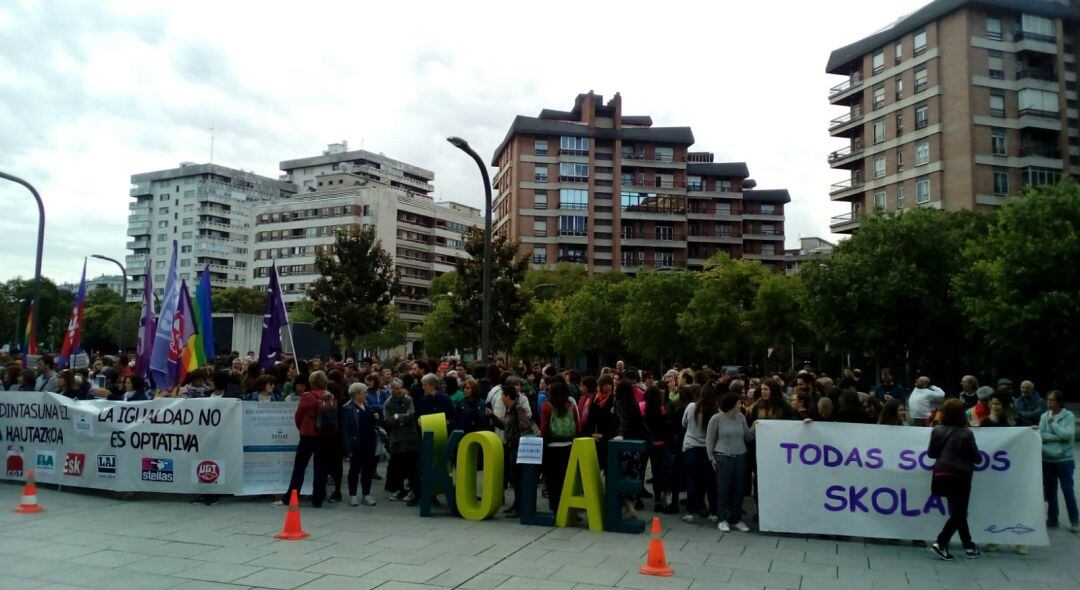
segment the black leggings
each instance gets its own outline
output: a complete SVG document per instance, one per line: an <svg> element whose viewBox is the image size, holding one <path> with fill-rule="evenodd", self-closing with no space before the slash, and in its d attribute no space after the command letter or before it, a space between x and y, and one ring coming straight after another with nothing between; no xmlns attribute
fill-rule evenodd
<svg viewBox="0 0 1080 590"><path fill-rule="evenodd" d="M419 494L419 454L417 450L408 451L392 452L387 469L386 482L386 490L393 493L416 490ZM407 479L408 487L404 486Z"/></svg>
<svg viewBox="0 0 1080 590"><path fill-rule="evenodd" d="M370 495L371 491L372 477L374 473L377 462L377 458L374 452L374 448L368 448L364 449L356 448L352 455L348 472L348 490L350 496L356 496L357 492L358 482L364 496Z"/></svg>
<svg viewBox="0 0 1080 590"><path fill-rule="evenodd" d="M312 491L312 502L315 507L321 506L325 497L328 465L328 455L336 452L340 457L340 449L335 437L329 436L301 436L294 460L294 465L289 487L281 500L287 504L290 500L291 493L294 489L299 493L303 483L305 472L310 461L314 458L314 479Z"/></svg>
<svg viewBox="0 0 1080 590"><path fill-rule="evenodd" d="M962 544L965 549L974 547L967 522L967 514L971 489L971 476L937 476L948 481L943 482L944 492L943 496L947 499L951 514L937 538L937 544L943 548L947 547L954 533L958 532Z"/></svg>

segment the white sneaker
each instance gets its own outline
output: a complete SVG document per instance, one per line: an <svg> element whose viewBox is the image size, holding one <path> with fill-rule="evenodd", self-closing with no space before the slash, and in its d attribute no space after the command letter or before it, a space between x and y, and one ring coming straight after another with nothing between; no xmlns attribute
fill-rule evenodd
<svg viewBox="0 0 1080 590"><path fill-rule="evenodd" d="M750 532L750 528L744 521L740 521L734 525L738 531L746 533L746 532Z"/></svg>
<svg viewBox="0 0 1080 590"><path fill-rule="evenodd" d="M365 506L375 506L376 502L374 498L370 495L366 495L361 499L361 503Z"/></svg>
<svg viewBox="0 0 1080 590"><path fill-rule="evenodd" d="M357 496L353 495L349 497L349 505L354 507L359 505L359 501Z"/></svg>
<svg viewBox="0 0 1080 590"><path fill-rule="evenodd" d="M693 524L696 522L696 517L692 514L685 514L682 516L682 520L684 523Z"/></svg>
<svg viewBox="0 0 1080 590"><path fill-rule="evenodd" d="M720 521L717 526L717 527L720 532L727 533L731 531L728 521Z"/></svg>
<svg viewBox="0 0 1080 590"><path fill-rule="evenodd" d="M714 523L714 524L719 522L719 517L715 515L712 514L707 517L707 519L710 523Z"/></svg>

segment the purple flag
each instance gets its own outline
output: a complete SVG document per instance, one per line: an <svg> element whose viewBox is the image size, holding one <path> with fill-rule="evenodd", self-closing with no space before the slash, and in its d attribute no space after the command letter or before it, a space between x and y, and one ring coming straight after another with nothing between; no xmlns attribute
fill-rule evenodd
<svg viewBox="0 0 1080 590"><path fill-rule="evenodd" d="M177 243L173 241L171 259L166 277L165 289L155 329L153 348L151 352L150 373L157 391L171 391L176 384L172 379L174 374L170 369L170 347L172 339L173 326L179 305L180 293L180 283L177 267Z"/></svg>
<svg viewBox="0 0 1080 590"><path fill-rule="evenodd" d="M153 306L153 285L149 258L145 269L144 290L136 353L136 365L133 373L146 379L149 375L150 359L152 354L156 324Z"/></svg>
<svg viewBox="0 0 1080 590"><path fill-rule="evenodd" d="M173 320L169 349L168 362L171 382L176 385L181 385L188 371L199 366L192 357L193 349L189 347L192 337L196 334L195 325L195 316L193 312L189 292L185 280L181 280L180 294L177 308Z"/></svg>
<svg viewBox="0 0 1080 590"><path fill-rule="evenodd" d="M282 299L276 271L276 265L271 265L270 276L259 356L259 365L265 370L271 369L282 353L281 328L287 325L288 321L284 304Z"/></svg>

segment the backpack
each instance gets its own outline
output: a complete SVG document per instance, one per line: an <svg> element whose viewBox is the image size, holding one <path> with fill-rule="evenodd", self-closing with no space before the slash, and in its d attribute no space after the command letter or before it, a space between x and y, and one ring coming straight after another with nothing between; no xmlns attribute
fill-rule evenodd
<svg viewBox="0 0 1080 590"><path fill-rule="evenodd" d="M335 431L338 425L338 412L336 398L329 392L325 392L318 402L318 411L315 424L316 430L323 433L327 433Z"/></svg>
<svg viewBox="0 0 1080 590"><path fill-rule="evenodd" d="M552 436L562 439L573 439L576 435L576 429L573 412L573 408L567 408L565 414L561 416L553 409L549 420L549 431Z"/></svg>

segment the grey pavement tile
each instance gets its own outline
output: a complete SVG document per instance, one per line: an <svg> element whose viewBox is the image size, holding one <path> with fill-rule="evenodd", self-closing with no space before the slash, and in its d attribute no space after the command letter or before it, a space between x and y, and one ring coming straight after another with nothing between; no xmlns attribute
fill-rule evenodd
<svg viewBox="0 0 1080 590"><path fill-rule="evenodd" d="M195 555L205 553L211 550L216 550L221 548L202 544L173 542L169 542L164 544L158 544L132 549L133 552L149 555L153 555L182 558L186 558Z"/></svg>
<svg viewBox="0 0 1080 590"><path fill-rule="evenodd" d="M386 565L385 563L345 557L331 557L331 558L309 567L304 570L310 572L346 576L359 577L367 573Z"/></svg>
<svg viewBox="0 0 1080 590"><path fill-rule="evenodd" d="M979 582L978 587L982 590L1050 590L1050 583L1040 582L1011 582Z"/></svg>
<svg viewBox="0 0 1080 590"><path fill-rule="evenodd" d="M738 556L743 554L746 550L746 546L733 543L706 542L698 541L689 541L680 548L682 551L720 555Z"/></svg>
<svg viewBox="0 0 1080 590"><path fill-rule="evenodd" d="M425 582L426 584L450 588L455 588L474 578L486 570L487 566L480 567L466 566L451 566L441 573Z"/></svg>
<svg viewBox="0 0 1080 590"><path fill-rule="evenodd" d="M710 554L706 553L691 552L687 551L669 550L665 546L665 556L670 563L703 565ZM647 555L647 550L643 549L640 556Z"/></svg>
<svg viewBox="0 0 1080 590"><path fill-rule="evenodd" d="M16 577L4 576L0 581L0 590L30 590L44 586L49 583L44 581Z"/></svg>
<svg viewBox="0 0 1080 590"><path fill-rule="evenodd" d="M391 535L378 540L378 546L386 548L392 548L412 550L421 549L435 543L435 540L413 536Z"/></svg>
<svg viewBox="0 0 1080 590"><path fill-rule="evenodd" d="M35 578L58 583L88 586L99 580L110 579L115 575L115 570L90 566L65 564L38 575Z"/></svg>
<svg viewBox="0 0 1080 590"><path fill-rule="evenodd" d="M370 590L385 582L380 580L364 580L360 578L332 575L328 574L320 577L298 588L302 590Z"/></svg>
<svg viewBox="0 0 1080 590"><path fill-rule="evenodd" d="M433 553L426 550L414 551L395 548L384 548L371 553L363 550L369 550L375 547L363 546L358 554L363 554L363 559L391 563L415 565L424 565L440 555L440 553ZM461 556L455 556L455 561L461 562ZM352 548L346 544L341 544L350 549Z"/></svg>
<svg viewBox="0 0 1080 590"><path fill-rule="evenodd" d="M296 541L274 539L271 543L260 547L268 552L285 551L301 553L311 553L335 546L335 543L325 542L309 538Z"/></svg>
<svg viewBox="0 0 1080 590"><path fill-rule="evenodd" d="M120 569L146 573L168 575L191 567L191 560L176 558L157 556L152 557L148 557L144 560L124 565Z"/></svg>
<svg viewBox="0 0 1080 590"><path fill-rule="evenodd" d="M769 572L749 571L740 571L736 570L731 577L731 582L736 584L751 585L761 584L761 586L790 589L799 589L801 577L793 574L786 574Z"/></svg>
<svg viewBox="0 0 1080 590"><path fill-rule="evenodd" d="M189 559L219 563L243 564L274 553L274 552L261 547L256 548L236 547L206 547L207 550L190 556Z"/></svg>
<svg viewBox="0 0 1080 590"><path fill-rule="evenodd" d="M425 584L395 581L387 581L377 587L381 590L438 590L440 587Z"/></svg>
<svg viewBox="0 0 1080 590"><path fill-rule="evenodd" d="M556 566L561 565L588 566L596 565L604 559L604 555L601 555L578 551L550 550L535 559L544 563L549 563ZM640 556L644 549L636 551L624 548L621 554L624 556Z"/></svg>
<svg viewBox="0 0 1080 590"><path fill-rule="evenodd" d="M688 590L693 581L692 579L673 576L671 577L663 577L643 575L634 571L625 575L622 579L617 582L617 587L624 588L631 588L637 590Z"/></svg>
<svg viewBox="0 0 1080 590"><path fill-rule="evenodd" d="M493 590L510 578L510 576L488 573L481 573L462 583L458 588L465 590Z"/></svg>
<svg viewBox="0 0 1080 590"><path fill-rule="evenodd" d="M218 544L230 547L240 547L249 548L265 546L277 540L271 535L256 535L237 533L221 537L214 535L215 539L208 541L209 544Z"/></svg>
<svg viewBox="0 0 1080 590"><path fill-rule="evenodd" d="M728 580L734 575L735 570L728 568L691 564L670 564L674 571L673 575L684 578L691 578L697 580L718 580L716 579Z"/></svg>
<svg viewBox="0 0 1080 590"><path fill-rule="evenodd" d="M42 555L50 559L59 560L67 560L100 551L101 547L89 547L59 543L55 543L43 548L34 547L30 549L26 549L20 552L23 555Z"/></svg>
<svg viewBox="0 0 1080 590"><path fill-rule="evenodd" d="M612 590L613 587L607 586L602 586L594 584L583 584L579 583L574 586L572 590Z"/></svg>
<svg viewBox="0 0 1080 590"><path fill-rule="evenodd" d="M45 541L21 538L0 538L0 553L9 553L14 554L46 548L50 543ZM65 538L62 534L59 538Z"/></svg>
<svg viewBox="0 0 1080 590"><path fill-rule="evenodd" d="M705 565L719 567L724 567L739 570L744 570L764 572L769 571L772 560L745 555L738 556L720 555L713 554L706 560Z"/></svg>
<svg viewBox="0 0 1080 590"><path fill-rule="evenodd" d="M179 585L172 588L169 590L244 590L248 588L247 586L240 586L217 582L197 580L185 581Z"/></svg>
<svg viewBox="0 0 1080 590"><path fill-rule="evenodd" d="M504 560L492 567L490 571L493 573L503 574L511 576L544 579L548 577L555 569L551 565L540 563L533 561L512 561Z"/></svg>
<svg viewBox="0 0 1080 590"><path fill-rule="evenodd" d="M163 590L177 586L186 580L167 576L135 572L123 572L109 578L94 581L90 586L101 590Z"/></svg>
<svg viewBox="0 0 1080 590"><path fill-rule="evenodd" d="M260 567L266 567L290 570L302 570L318 563L325 561L331 557L330 555L311 554L280 552L274 552L244 563L251 566Z"/></svg>
<svg viewBox="0 0 1080 590"><path fill-rule="evenodd" d="M512 577L497 588L504 590L516 590L520 589L537 590L570 590L575 586L574 582L550 580L544 580L529 578Z"/></svg>
<svg viewBox="0 0 1080 590"><path fill-rule="evenodd" d="M1012 567L1002 569L1004 575L1010 582L1036 582L1062 584L1078 583L1078 579L1063 572L1049 571L1046 569L1024 569Z"/></svg>
<svg viewBox="0 0 1080 590"><path fill-rule="evenodd" d="M176 577L217 582L229 582L256 572L259 568L235 564L210 562L191 560L192 567L170 574Z"/></svg>
<svg viewBox="0 0 1080 590"><path fill-rule="evenodd" d="M806 578L802 580L801 590L866 590L869 586L875 590L912 590L908 584L906 578L874 577L871 583L865 576L860 578L834 580L827 578Z"/></svg>
<svg viewBox="0 0 1080 590"><path fill-rule="evenodd" d="M738 584L729 581L713 580L694 580L689 590L762 590L763 586L754 584L750 585Z"/></svg>
<svg viewBox="0 0 1080 590"><path fill-rule="evenodd" d="M231 582L235 584L246 585L283 590L291 590L319 578L323 574L267 568Z"/></svg>
<svg viewBox="0 0 1080 590"><path fill-rule="evenodd" d="M838 575L836 566L810 563L786 561L782 560L774 560L769 570L771 572L777 573L796 574L802 576L824 577L829 578L836 579Z"/></svg>
<svg viewBox="0 0 1080 590"><path fill-rule="evenodd" d="M449 568L396 564L391 563L385 565L366 574L362 577L369 579L377 579L390 580L404 582L423 583L428 581L446 571Z"/></svg>
<svg viewBox="0 0 1080 590"><path fill-rule="evenodd" d="M113 568L148 559L147 555L139 554L127 553L111 550L103 550L101 551L66 560L71 563Z"/></svg>
<svg viewBox="0 0 1080 590"><path fill-rule="evenodd" d="M612 586L620 580L627 572L621 569L597 567L587 567L571 565L566 565L552 573L549 579L577 583L585 583Z"/></svg>

